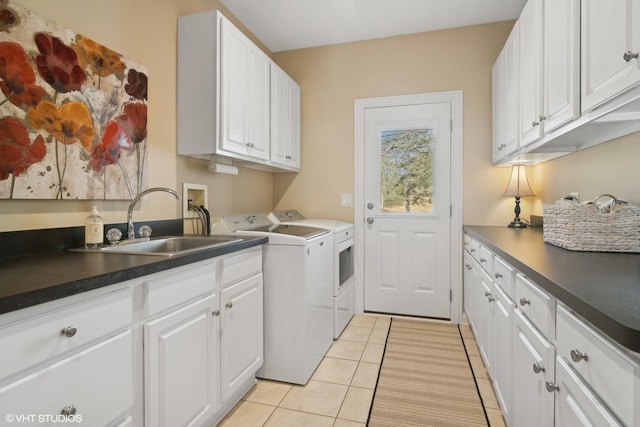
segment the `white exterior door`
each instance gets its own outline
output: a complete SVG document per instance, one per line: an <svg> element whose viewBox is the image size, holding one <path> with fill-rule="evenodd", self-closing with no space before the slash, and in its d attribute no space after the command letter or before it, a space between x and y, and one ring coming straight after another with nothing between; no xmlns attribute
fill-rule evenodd
<svg viewBox="0 0 640 427"><path fill-rule="evenodd" d="M364 201L364 310L369 311L450 319L451 315L450 292L451 287L450 268L450 253L451 237L450 230L451 188L450 167L451 145L451 103L446 102L427 103L366 108L364 112Z"/></svg>

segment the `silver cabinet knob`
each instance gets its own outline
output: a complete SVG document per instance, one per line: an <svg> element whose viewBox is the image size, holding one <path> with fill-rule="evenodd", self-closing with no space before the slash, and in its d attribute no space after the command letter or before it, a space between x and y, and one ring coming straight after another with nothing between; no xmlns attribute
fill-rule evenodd
<svg viewBox="0 0 640 427"><path fill-rule="evenodd" d="M503 276L503 275L497 272L494 275L495 278L498 279L502 278Z"/></svg>
<svg viewBox="0 0 640 427"><path fill-rule="evenodd" d="M470 252L472 253L476 252L476 250L472 248L471 250L470 248Z"/></svg>
<svg viewBox="0 0 640 427"><path fill-rule="evenodd" d="M623 58L625 62L629 62L633 59L638 59L639 57L639 53L637 52L626 51L623 55Z"/></svg>
<svg viewBox="0 0 640 427"><path fill-rule="evenodd" d="M61 415L67 416L71 416L76 414L77 412L77 407L76 409L75 405L67 405L69 406L65 406L61 411Z"/></svg>
<svg viewBox="0 0 640 427"><path fill-rule="evenodd" d="M229 309L231 309L233 307L233 303L232 302L228 302L224 305Z"/></svg>
<svg viewBox="0 0 640 427"><path fill-rule="evenodd" d="M494 299L493 297L489 295L488 298L487 297L489 303L493 302L495 301L495 297Z"/></svg>
<svg viewBox="0 0 640 427"><path fill-rule="evenodd" d="M486 297L488 297L492 294L488 291L485 291L484 296Z"/></svg>
<svg viewBox="0 0 640 427"><path fill-rule="evenodd" d="M367 204L367 208L370 210L374 208L374 204L370 202L370 203Z"/></svg>
<svg viewBox="0 0 640 427"><path fill-rule="evenodd" d="M538 115L540 116L538 118L541 123L543 121L546 120L546 116L542 115Z"/></svg>
<svg viewBox="0 0 640 427"><path fill-rule="evenodd" d="M541 123L538 121L534 121L536 120L532 121L532 127L535 127L539 125Z"/></svg>
<svg viewBox="0 0 640 427"><path fill-rule="evenodd" d="M487 262L488 261L484 258L480 258L480 262L483 263Z"/></svg>
<svg viewBox="0 0 640 427"><path fill-rule="evenodd" d="M212 316L216 317L220 315L220 310L216 310L212 311Z"/></svg>
<svg viewBox="0 0 640 427"><path fill-rule="evenodd" d="M465 268L468 270L471 270L472 267L468 264L465 264Z"/></svg>
<svg viewBox="0 0 640 427"><path fill-rule="evenodd" d="M545 387L547 391L552 393L552 392L560 390L559 389L559 387L551 381L549 380L548 379L545 383Z"/></svg>
<svg viewBox="0 0 640 427"><path fill-rule="evenodd" d="M73 326L67 326L61 330L61 335L62 335L69 338L75 336L77 332L77 328L76 328Z"/></svg>
<svg viewBox="0 0 640 427"><path fill-rule="evenodd" d="M366 221L367 221L368 224L373 224L375 221L373 217L368 217Z"/></svg>
<svg viewBox="0 0 640 427"><path fill-rule="evenodd" d="M578 363L583 360L588 362L588 356L587 354L582 352L575 348L574 348L570 351L572 362Z"/></svg>
<svg viewBox="0 0 640 427"><path fill-rule="evenodd" d="M520 305L524 306L525 305L530 304L530 301L526 299L523 297L521 297L519 301Z"/></svg>
<svg viewBox="0 0 640 427"><path fill-rule="evenodd" d="M538 362L534 362L532 368L534 373L539 374L537 373L545 372L545 369L542 364Z"/></svg>
<svg viewBox="0 0 640 427"><path fill-rule="evenodd" d="M500 151L504 149L505 147L506 149L506 144L501 144L497 147L497 151Z"/></svg>

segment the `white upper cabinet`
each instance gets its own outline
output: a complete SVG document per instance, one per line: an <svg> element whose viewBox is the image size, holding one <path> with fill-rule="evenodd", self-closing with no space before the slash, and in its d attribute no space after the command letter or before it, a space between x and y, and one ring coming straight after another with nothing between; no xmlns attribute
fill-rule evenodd
<svg viewBox="0 0 640 427"><path fill-rule="evenodd" d="M496 162L514 151L518 148L517 129L518 93L518 64L516 50L519 23L516 22L492 70L493 92L493 161Z"/></svg>
<svg viewBox="0 0 640 427"><path fill-rule="evenodd" d="M280 70L288 80L281 94L278 87L272 89L271 68L277 68L270 58L218 11L178 17L178 79L177 96L178 154L210 159L211 155L223 156L237 160L239 165L273 171L297 171L299 167L299 116L300 88L285 73ZM276 133L287 136L286 140L278 139L272 143L272 125L277 126ZM272 156L273 143L278 154L285 148L282 160L277 156ZM277 97L284 97L282 101L271 99L274 91Z"/></svg>
<svg viewBox="0 0 640 427"><path fill-rule="evenodd" d="M638 63L640 50L640 0L623 0L612 2L605 0L528 0L517 22L516 67L517 93L507 100L506 89L510 77L505 70L505 53L512 48L508 39L493 68L494 116L494 135L493 164L506 164L512 161L538 163L593 146L640 130L640 122L636 119L640 113L640 67ZM516 148L509 151L506 136L513 111L516 115ZM507 107L515 98L516 108Z"/></svg>
<svg viewBox="0 0 640 427"><path fill-rule="evenodd" d="M543 7L544 16L543 29L543 46L542 53L543 73L542 126L546 134L579 116L579 68L580 64L579 55L579 42L580 0L544 0Z"/></svg>
<svg viewBox="0 0 640 427"><path fill-rule="evenodd" d="M519 112L518 117L519 147L524 147L541 139L547 134L561 125L578 117L579 73L579 0L529 0L519 17L518 58L519 82Z"/></svg>
<svg viewBox="0 0 640 427"><path fill-rule="evenodd" d="M640 49L640 1L636 0L582 0L581 26L582 48L581 95L581 106L582 112L588 111L640 81L640 67L638 56Z"/></svg>
<svg viewBox="0 0 640 427"><path fill-rule="evenodd" d="M262 52L239 30L228 21L222 18L220 35L221 41L221 73L220 80L221 98L220 105L221 125L220 148L225 151L248 157L254 157L261 160L269 160L270 126L270 59Z"/></svg>
<svg viewBox="0 0 640 427"><path fill-rule="evenodd" d="M299 170L300 164L299 148L300 144L300 89L297 83L280 68L272 62L271 69L271 153L270 159L272 163L293 170Z"/></svg>
<svg viewBox="0 0 640 427"><path fill-rule="evenodd" d="M518 20L519 32L517 48L518 60L519 81L518 88L519 96L518 129L519 133L518 138L521 147L537 140L543 135L543 128L541 124L543 117L541 113L542 99L542 23L543 19L542 12L542 0L528 0Z"/></svg>

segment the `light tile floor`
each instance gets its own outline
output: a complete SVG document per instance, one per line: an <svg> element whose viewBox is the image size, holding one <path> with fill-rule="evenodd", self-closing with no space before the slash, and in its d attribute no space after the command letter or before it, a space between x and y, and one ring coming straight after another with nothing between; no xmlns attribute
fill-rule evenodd
<svg viewBox="0 0 640 427"><path fill-rule="evenodd" d="M258 380L257 384L227 416L218 427L317 427L365 427L376 384L390 322L390 316L368 315L355 315L339 338L333 344L307 384L302 386L266 380ZM489 379L479 354L475 340L468 324L463 324L461 330L485 408L492 427L505 427L504 422Z"/></svg>

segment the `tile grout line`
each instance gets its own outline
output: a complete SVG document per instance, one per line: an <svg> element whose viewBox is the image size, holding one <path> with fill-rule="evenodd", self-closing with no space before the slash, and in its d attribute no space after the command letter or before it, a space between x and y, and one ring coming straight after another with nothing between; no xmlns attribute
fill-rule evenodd
<svg viewBox="0 0 640 427"><path fill-rule="evenodd" d="M371 413L379 380L382 369L382 365L384 361L384 357L386 352L387 346L390 330L392 326L394 318L392 316L390 319L389 325L387 329L387 334L384 345L383 352L378 369L378 374L376 378L376 382L375 386L373 390L373 395L370 404L366 422L365 425L368 426L370 421ZM375 322L374 325L375 328Z"/></svg>
<svg viewBox="0 0 640 427"><path fill-rule="evenodd" d="M467 349L467 345L463 336L460 324L458 324L457 327L459 334L461 340L463 345L469 368L471 371L476 390L481 402L483 411L488 427L490 427L490 423L484 400L480 391L476 376L473 368L471 364L469 353Z"/></svg>

